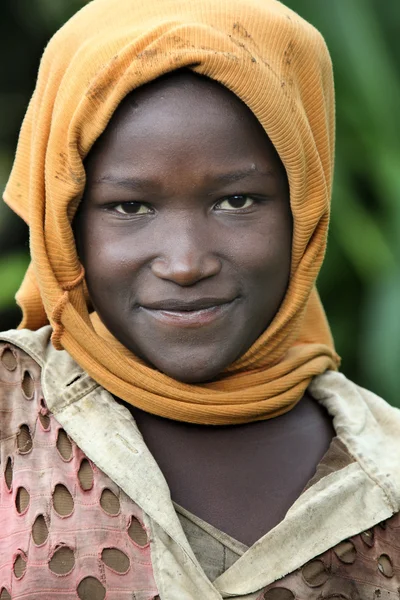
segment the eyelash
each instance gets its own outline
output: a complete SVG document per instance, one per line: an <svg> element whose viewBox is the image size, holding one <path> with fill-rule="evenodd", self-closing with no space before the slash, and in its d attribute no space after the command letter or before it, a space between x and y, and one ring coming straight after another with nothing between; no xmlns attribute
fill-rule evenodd
<svg viewBox="0 0 400 600"><path fill-rule="evenodd" d="M137 216L147 214L153 214L154 210L152 207L143 202L132 201L130 202L114 203L105 207L108 210L115 212L124 217L133 216ZM215 202L213 209L219 206L224 202L239 198L250 199L253 203L248 207L243 207L228 209L220 209L221 212L237 214L242 214L248 212L256 205L261 203L267 199L260 197L248 194L236 194L223 198L216 203ZM136 206L139 208L144 205L151 210L149 212L141 213L134 212L130 213L126 213L116 210L120 205L122 207L127 205Z"/></svg>

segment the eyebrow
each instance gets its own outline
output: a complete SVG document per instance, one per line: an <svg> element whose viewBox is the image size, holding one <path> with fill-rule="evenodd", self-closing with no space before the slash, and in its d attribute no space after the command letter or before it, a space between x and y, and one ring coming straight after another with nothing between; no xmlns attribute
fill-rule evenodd
<svg viewBox="0 0 400 600"><path fill-rule="evenodd" d="M256 168L252 167L248 169L237 170L230 173L226 173L214 176L215 181L222 183L232 183L246 178L250 176L257 175L265 177L274 177L275 173L272 169L267 171L261 171Z"/></svg>
<svg viewBox="0 0 400 600"><path fill-rule="evenodd" d="M93 183L97 185L106 184L110 184L125 188L130 190L134 189L143 190L146 184L150 183L150 181L132 177L120 177L113 175L104 175L94 180Z"/></svg>
<svg viewBox="0 0 400 600"><path fill-rule="evenodd" d="M120 177L112 174L99 177L92 182L95 184L110 184L130 190L135 189L142 191L148 186L159 182L149 179L142 179L135 177ZM254 175L271 178L277 176L274 170L261 171L253 167L247 169L237 170L231 172L213 175L212 178L214 182L225 184L233 183Z"/></svg>

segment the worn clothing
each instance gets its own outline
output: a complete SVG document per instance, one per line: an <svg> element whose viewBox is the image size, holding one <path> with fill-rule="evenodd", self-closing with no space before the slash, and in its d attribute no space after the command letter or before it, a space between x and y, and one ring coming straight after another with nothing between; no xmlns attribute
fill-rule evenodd
<svg viewBox="0 0 400 600"><path fill-rule="evenodd" d="M247 551L249 547L216 528L197 516L192 514L174 502L175 508L188 541L195 555L209 579L213 581L223 573ZM352 463L354 459L340 440L336 436L332 441L328 450L317 467L314 477L310 480L305 489L312 486L323 477L340 469Z"/></svg>
<svg viewBox="0 0 400 600"><path fill-rule="evenodd" d="M332 65L323 37L301 17L276 0L118 0L118 10L114 0L97 0L90 2L59 30L45 49L34 94L21 131L14 167L4 195L5 202L29 223L32 262L17 297L24 313L23 327L35 330L49 322L53 328L53 346L67 350L92 378L116 396L149 413L186 422L209 424L244 423L278 416L294 407L314 376L338 367L339 361L315 284L325 251L330 208L334 151L334 103ZM272 322L248 350L224 371L217 380L197 385L179 382L144 364L106 330L98 317L93 316L71 225L85 186L84 160L110 120L118 105L129 92L167 73L184 67L223 84L248 106L267 133L284 166L288 178L293 225L290 281L285 296Z"/></svg>
<svg viewBox="0 0 400 600"><path fill-rule="evenodd" d="M140 435L131 414L77 365L66 352L56 352L49 342L51 331L48 326L37 332L11 331L0 335L0 431L2 476L0 482L0 588L5 590L2 597L50 600L55 597L115 600L121 598L176 600L220 600L224 597L251 600L309 600L327 598L395 600L400 586L399 513L400 505L400 412L333 371L315 378L309 391L330 412L340 445L333 461L323 460L313 480L277 526L244 552L226 568L213 582L206 575L188 541L163 476Z"/></svg>
<svg viewBox="0 0 400 600"><path fill-rule="evenodd" d="M174 506L186 537L199 563L210 581L214 581L230 567L248 550L248 546L226 534L189 511L174 503Z"/></svg>

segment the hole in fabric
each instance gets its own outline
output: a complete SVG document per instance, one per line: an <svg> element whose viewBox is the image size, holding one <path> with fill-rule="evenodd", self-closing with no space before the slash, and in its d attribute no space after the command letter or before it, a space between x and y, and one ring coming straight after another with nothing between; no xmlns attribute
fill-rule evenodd
<svg viewBox="0 0 400 600"><path fill-rule="evenodd" d="M365 544L369 547L372 547L374 544L374 531L372 530L367 530L362 533L361 534L361 538Z"/></svg>
<svg viewBox="0 0 400 600"><path fill-rule="evenodd" d="M64 546L60 546L54 553L49 563L49 567L52 572L59 575L64 575L70 572L73 568L75 564L74 552L71 548Z"/></svg>
<svg viewBox="0 0 400 600"><path fill-rule="evenodd" d="M13 466L11 457L8 457L6 465L5 474L5 480L8 490L11 490L13 478Z"/></svg>
<svg viewBox="0 0 400 600"><path fill-rule="evenodd" d="M343 594L339 592L333 592L332 594L321 596L318 597L318 600L352 600L351 596L347 595L348 594Z"/></svg>
<svg viewBox="0 0 400 600"><path fill-rule="evenodd" d="M131 539L137 544L143 548L148 542L148 538L147 533L140 522L132 515L129 525L128 529L128 533Z"/></svg>
<svg viewBox="0 0 400 600"><path fill-rule="evenodd" d="M293 593L289 590L286 588L274 588L264 593L264 600L293 600L295 597Z"/></svg>
<svg viewBox="0 0 400 600"><path fill-rule="evenodd" d="M25 454L29 453L32 449L32 437L30 433L29 427L25 424L20 427L20 430L17 436L17 444L20 454Z"/></svg>
<svg viewBox="0 0 400 600"><path fill-rule="evenodd" d="M42 426L44 430L48 430L50 425L50 417L46 414L39 413L39 419Z"/></svg>
<svg viewBox="0 0 400 600"><path fill-rule="evenodd" d="M393 568L392 563L390 557L386 554L382 554L378 559L378 568L381 573L386 577L389 578L393 577L394 571L393 573Z"/></svg>
<svg viewBox="0 0 400 600"><path fill-rule="evenodd" d="M104 600L106 592L105 588L98 579L89 576L83 579L80 583L77 590L78 596L81 600Z"/></svg>
<svg viewBox="0 0 400 600"><path fill-rule="evenodd" d="M324 564L321 560L317 559L306 564L302 569L302 574L305 581L310 587L318 587L323 585L327 581L329 577L329 573L326 568Z"/></svg>
<svg viewBox="0 0 400 600"><path fill-rule="evenodd" d="M1 591L0 596L0 600L11 600L11 596L6 588L2 588Z"/></svg>
<svg viewBox="0 0 400 600"><path fill-rule="evenodd" d="M88 460L86 458L81 461L80 467L78 473L78 477L80 484L81 488L85 491L90 490L93 486L93 482L94 478L93 474L93 470Z"/></svg>
<svg viewBox="0 0 400 600"><path fill-rule="evenodd" d="M69 438L66 433L63 429L59 429L56 443L58 452L65 461L69 461L72 457L72 444Z"/></svg>
<svg viewBox="0 0 400 600"><path fill-rule="evenodd" d="M356 558L357 553L356 549L354 545L351 541L344 541L333 548L334 552L339 559L344 563L349 564L353 564Z"/></svg>
<svg viewBox="0 0 400 600"><path fill-rule="evenodd" d="M34 392L34 381L31 375L28 371L25 371L23 377L21 385L23 393L26 399L30 400L33 398Z"/></svg>
<svg viewBox="0 0 400 600"><path fill-rule="evenodd" d="M109 514L114 516L118 514L120 510L120 504L119 500L115 494L107 488L103 490L100 500L101 507L102 505L103 510Z"/></svg>
<svg viewBox="0 0 400 600"><path fill-rule="evenodd" d="M26 560L21 556L23 555L18 555L15 560L13 568L14 574L15 575L17 579L21 578L24 574L26 570Z"/></svg>
<svg viewBox="0 0 400 600"><path fill-rule="evenodd" d="M101 557L103 562L109 567L115 571L121 574L125 574L128 570L130 566L130 561L127 555L123 552L116 548L104 548Z"/></svg>
<svg viewBox="0 0 400 600"><path fill-rule="evenodd" d="M2 363L6 369L10 371L14 371L16 369L18 362L17 364L17 359L13 351L9 348L5 348L1 356L1 359Z"/></svg>
<svg viewBox="0 0 400 600"><path fill-rule="evenodd" d="M61 484L57 484L54 490L53 495L53 504L54 508L58 515L63 516L69 516L72 514L74 507L74 502L72 496L68 490L65 486Z"/></svg>
<svg viewBox="0 0 400 600"><path fill-rule="evenodd" d="M38 546L42 544L47 540L48 536L48 529L43 515L39 515L36 519L33 525L32 530L32 535L34 543Z"/></svg>
<svg viewBox="0 0 400 600"><path fill-rule="evenodd" d="M16 507L17 511L19 514L23 513L28 506L30 501L30 496L28 492L24 487L20 487L17 491L16 498Z"/></svg>

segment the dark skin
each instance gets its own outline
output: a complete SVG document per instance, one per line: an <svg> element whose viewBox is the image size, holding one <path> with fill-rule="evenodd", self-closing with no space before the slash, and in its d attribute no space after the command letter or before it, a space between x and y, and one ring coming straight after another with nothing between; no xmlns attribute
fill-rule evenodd
<svg viewBox="0 0 400 600"><path fill-rule="evenodd" d="M259 123L242 102L222 86L189 74L180 73L137 90L119 109L86 161L87 184L78 219L79 227L78 244L92 303L106 326L127 348L159 370L180 381L196 383L212 380L247 350L273 319L285 294L290 272L292 223L286 174L274 148ZM215 311L192 314L208 307Z"/></svg>
<svg viewBox="0 0 400 600"><path fill-rule="evenodd" d="M149 365L182 382L198 383L212 380L247 350L272 321L285 295L290 275L292 221L286 172L273 146L251 111L228 90L216 83L182 71L143 86L123 101L86 160L87 186L75 223L77 244L93 306L114 336ZM209 427L169 421L128 406L169 484L173 500L249 546L280 521L311 476L334 434L328 415L306 394L293 411L276 419L240 426Z"/></svg>

